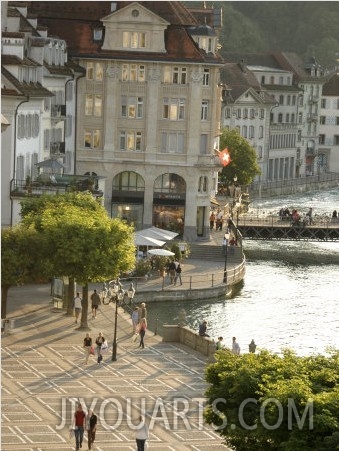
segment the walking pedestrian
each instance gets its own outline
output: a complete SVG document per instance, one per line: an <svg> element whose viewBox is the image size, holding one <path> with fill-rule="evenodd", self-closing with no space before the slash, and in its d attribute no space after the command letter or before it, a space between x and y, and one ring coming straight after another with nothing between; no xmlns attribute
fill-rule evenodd
<svg viewBox="0 0 339 451"><path fill-rule="evenodd" d="M88 448L90 451L95 440L96 435L97 417L92 410L89 410L88 414L86 417L86 426L88 437Z"/></svg>
<svg viewBox="0 0 339 451"><path fill-rule="evenodd" d="M100 297L95 288L94 291L92 295L91 296L91 301L92 315L92 319L95 319L96 317L97 310L99 306L101 303Z"/></svg>
<svg viewBox="0 0 339 451"><path fill-rule="evenodd" d="M90 356L90 352L92 345L92 338L91 338L89 333L86 333L86 335L83 341L83 345L85 350L85 364L88 364L89 356Z"/></svg>
<svg viewBox="0 0 339 451"><path fill-rule="evenodd" d="M147 327L147 323L146 318L142 318L142 319L139 326L139 330L140 340L139 347L145 348L144 347L144 339L146 332Z"/></svg>
<svg viewBox="0 0 339 451"><path fill-rule="evenodd" d="M236 355L240 355L240 347L236 340L236 337L233 337L232 340L232 353Z"/></svg>
<svg viewBox="0 0 339 451"><path fill-rule="evenodd" d="M133 328L133 333L137 333L138 329L139 319L139 308L137 307L135 307L133 311L131 316Z"/></svg>
<svg viewBox="0 0 339 451"><path fill-rule="evenodd" d="M75 321L75 325L78 321L78 319L82 310L82 300L80 296L79 292L77 292L73 302L74 307Z"/></svg>
<svg viewBox="0 0 339 451"><path fill-rule="evenodd" d="M86 425L86 416L82 408L82 404L79 404L76 412L74 413L73 424L74 431L76 444L76 450L79 450L82 446L84 431L84 429Z"/></svg>
<svg viewBox="0 0 339 451"><path fill-rule="evenodd" d="M146 320L147 316L147 312L146 305L144 302L140 304L140 308L138 310L138 321L140 325L142 319L145 318Z"/></svg>
<svg viewBox="0 0 339 451"><path fill-rule="evenodd" d="M102 360L101 348L103 344L105 341L105 339L101 332L99 332L97 339L96 337L97 353L97 363L100 364Z"/></svg>
<svg viewBox="0 0 339 451"><path fill-rule="evenodd" d="M182 280L181 276L182 270L180 263L179 262L176 268L176 274L174 282L174 287L179 279L180 282L180 285L182 285Z"/></svg>
<svg viewBox="0 0 339 451"><path fill-rule="evenodd" d="M143 416L140 416L138 420L139 424L138 423L135 435L137 446L137 451L144 451L145 449L145 445L146 441L148 438L149 434L149 430L147 424L146 424Z"/></svg>

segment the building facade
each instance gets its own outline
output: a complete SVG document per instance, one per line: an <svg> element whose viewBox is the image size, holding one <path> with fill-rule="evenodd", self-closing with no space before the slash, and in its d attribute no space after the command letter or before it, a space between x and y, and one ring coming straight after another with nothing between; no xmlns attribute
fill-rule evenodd
<svg viewBox="0 0 339 451"><path fill-rule="evenodd" d="M126 219L139 229L153 225L175 231L189 241L209 238L209 220L210 198L215 193L220 162L214 155L218 147L220 128L220 96L219 71L222 61L217 51L218 39L214 26L214 16L210 10L206 10L204 23L200 25L195 15L178 2L99 2L77 2L60 13L53 2L32 2L33 11L38 15L40 23L67 41L70 54L85 70L85 75L77 84L76 174L88 173L105 178L104 203L109 215Z"/></svg>

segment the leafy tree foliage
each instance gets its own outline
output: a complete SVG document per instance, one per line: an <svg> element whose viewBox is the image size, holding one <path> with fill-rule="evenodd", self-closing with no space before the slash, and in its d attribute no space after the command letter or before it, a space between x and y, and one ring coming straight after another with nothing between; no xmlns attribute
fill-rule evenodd
<svg viewBox="0 0 339 451"><path fill-rule="evenodd" d="M241 137L236 129L229 130L225 128L222 130L222 134L220 138L220 150L227 148L231 157L231 162L226 166L222 170L221 180L225 181L228 184L233 184L234 177L237 176L237 180L240 185L247 185L251 183L256 175L260 174L260 169L257 162L257 156L255 150L253 149L245 138Z"/></svg>
<svg viewBox="0 0 339 451"><path fill-rule="evenodd" d="M338 449L339 441L339 390L338 386L339 380L339 351L333 350L331 355L327 357L321 355L301 357L288 350L284 351L282 356L265 351L255 354L233 355L228 349L216 352L216 362L207 367L206 379L210 386L207 391L208 403L205 413L205 418L208 423L220 428L218 432L225 438L225 443L238 451L280 450L287 451L333 450Z"/></svg>
<svg viewBox="0 0 339 451"><path fill-rule="evenodd" d="M1 288L2 292L1 313L1 318L6 318L7 310L7 298L10 287L30 282L39 282L42 278L47 277L51 268L49 264L42 261L41 257L43 250L47 248L47 243L34 228L25 229L21 227L17 226L15 227L1 230Z"/></svg>
<svg viewBox="0 0 339 451"><path fill-rule="evenodd" d="M10 271L2 277L2 285L10 286L13 282L27 281L34 276L48 275L50 277L59 277L66 276L87 286L90 281L97 282L115 278L122 272L126 272L134 267L135 261L135 251L132 228L119 219L110 219L105 209L93 197L90 193L71 193L58 196L49 196L23 201L22 206L22 221L16 229L9 229L8 235L1 245L6 258L2 260L2 266L7 265L10 258L13 264ZM82 317L82 326L88 323L85 313ZM86 311L88 300L86 295L84 312Z"/></svg>

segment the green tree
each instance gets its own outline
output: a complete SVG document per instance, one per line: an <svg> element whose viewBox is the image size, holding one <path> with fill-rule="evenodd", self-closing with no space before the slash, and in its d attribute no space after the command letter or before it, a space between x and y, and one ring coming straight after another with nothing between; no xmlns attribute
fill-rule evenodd
<svg viewBox="0 0 339 451"><path fill-rule="evenodd" d="M222 132L220 139L220 149L222 150L228 148L231 159L230 163L222 169L222 174L221 179L228 184L233 184L234 177L237 176L237 180L240 185L247 185L251 183L256 175L259 175L261 172L257 162L257 156L255 150L250 145L247 140L240 136L240 135L236 129L229 130L225 128Z"/></svg>
<svg viewBox="0 0 339 451"><path fill-rule="evenodd" d="M255 354L234 355L229 351L223 350L216 353L216 362L207 368L206 379L210 386L207 391L208 402L205 412L205 418L208 423L220 427L218 431L228 445L239 451L279 450L286 451L335 450L339 442L339 422L337 413L339 408L338 370L339 364L339 351L333 350L329 358L321 355L301 357L286 349L281 356L265 351Z"/></svg>
<svg viewBox="0 0 339 451"><path fill-rule="evenodd" d="M87 328L88 290L88 282L100 282L118 277L121 272L125 272L133 268L135 264L135 248L133 240L133 229L121 220L109 218L103 206L96 201L90 193L71 193L64 195L56 196L23 202L22 209L22 227L33 228L48 239L48 246L44 258L52 268L51 276L57 277L68 276L71 281L75 280L84 285L83 292L84 306L81 321L81 328ZM69 297L68 305L70 308L72 301Z"/></svg>
<svg viewBox="0 0 339 451"><path fill-rule="evenodd" d="M33 228L29 228L25 229L19 226L1 230L1 292L2 296L1 301L1 318L5 320L7 313L7 301L9 289L13 286L20 285L31 282L38 282L43 278L48 277L50 266L43 261L44 250L47 245L45 239Z"/></svg>

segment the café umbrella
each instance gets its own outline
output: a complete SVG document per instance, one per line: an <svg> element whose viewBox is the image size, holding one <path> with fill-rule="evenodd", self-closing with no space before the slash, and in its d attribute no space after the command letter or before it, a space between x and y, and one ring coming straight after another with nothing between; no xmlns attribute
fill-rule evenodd
<svg viewBox="0 0 339 451"><path fill-rule="evenodd" d="M160 248L158 249L152 249L148 251L149 254L159 256L173 256L176 254L170 251L165 249L160 249Z"/></svg>

